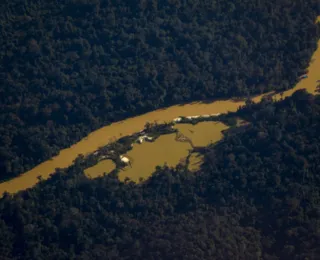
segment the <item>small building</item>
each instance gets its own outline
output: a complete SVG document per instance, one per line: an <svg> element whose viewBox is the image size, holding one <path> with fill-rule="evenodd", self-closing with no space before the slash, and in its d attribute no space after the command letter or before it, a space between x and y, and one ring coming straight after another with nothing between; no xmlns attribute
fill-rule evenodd
<svg viewBox="0 0 320 260"><path fill-rule="evenodd" d="M139 142L137 143L141 143L140 144L144 142L142 141L149 140L147 141L152 141L153 139L153 138L146 135L142 135L144 136L140 136L137 141Z"/></svg>
<svg viewBox="0 0 320 260"><path fill-rule="evenodd" d="M130 162L129 158L126 157L122 155L121 154L120 158L123 163L129 164Z"/></svg>
<svg viewBox="0 0 320 260"><path fill-rule="evenodd" d="M179 122L183 119L180 117L173 119L173 122Z"/></svg>
<svg viewBox="0 0 320 260"><path fill-rule="evenodd" d="M143 143L143 142L146 138L148 136L144 135L142 137L141 135L138 139L138 143L141 143L139 144Z"/></svg>
<svg viewBox="0 0 320 260"><path fill-rule="evenodd" d="M190 120L195 119L201 117L199 116L187 116L189 117L185 117Z"/></svg>

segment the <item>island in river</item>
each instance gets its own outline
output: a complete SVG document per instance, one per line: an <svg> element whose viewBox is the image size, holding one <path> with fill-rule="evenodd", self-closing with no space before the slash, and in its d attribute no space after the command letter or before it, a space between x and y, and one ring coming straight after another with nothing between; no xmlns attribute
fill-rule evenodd
<svg viewBox="0 0 320 260"><path fill-rule="evenodd" d="M180 163L185 165L187 156L191 155L189 159L190 170L194 171L198 169L200 156L193 155L195 153L189 154L193 147L204 147L221 139L223 130L225 130L229 127L220 122L202 122L195 125L187 124L178 124L173 127L179 132L163 135L162 135L153 142L136 142L132 144L132 149L123 155L130 160L129 164L119 172L119 178L122 182L127 178L131 179L132 181L139 182L140 178L145 179L155 170L156 166L165 164L168 166L173 167ZM116 164L110 159L105 159L100 161L95 165L85 170L86 175L91 178L97 177L110 172L116 168Z"/></svg>

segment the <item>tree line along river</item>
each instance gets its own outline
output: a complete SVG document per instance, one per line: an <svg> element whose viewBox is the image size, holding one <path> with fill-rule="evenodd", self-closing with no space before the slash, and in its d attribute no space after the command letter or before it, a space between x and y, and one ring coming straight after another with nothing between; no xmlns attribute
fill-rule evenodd
<svg viewBox="0 0 320 260"><path fill-rule="evenodd" d="M7 181L0 184L0 192L1 196L5 192L14 193L32 187L39 181L38 176L41 176L42 180L49 178L50 174L54 173L56 168L65 168L71 165L76 158L80 154L86 155L95 152L98 148L107 144L112 138L116 140L122 137L139 131L144 128L146 122L155 122L162 123L171 121L175 118L181 116L187 116L233 112L246 103L243 101L223 100L210 103L194 102L189 104L172 106L167 108L154 111L111 124L94 131L77 143L68 148L61 150L58 155L15 178ZM141 177L146 178L155 170L155 165L162 165L166 162L170 167L178 164L181 159L186 157L190 148L190 144L176 141L173 134L161 136L154 142L139 144L134 144L132 150L127 153L132 162L132 166L120 172L119 177L122 180L128 177L137 182ZM199 146L205 146L211 142L215 142L222 138L221 131L228 127L220 122L203 122L196 125L183 124L174 126ZM283 93L282 98L291 96L294 91L301 89L305 89L310 93L314 94L316 90L317 82L320 78L320 40L317 49L313 55L308 70L307 77L298 82L295 87ZM87 176L94 177L100 174L104 171L107 172L113 169L114 165L108 159L91 168L86 170ZM273 93L267 93L253 98L253 102L259 102L263 96ZM274 94L274 99L278 100L281 98L280 94Z"/></svg>

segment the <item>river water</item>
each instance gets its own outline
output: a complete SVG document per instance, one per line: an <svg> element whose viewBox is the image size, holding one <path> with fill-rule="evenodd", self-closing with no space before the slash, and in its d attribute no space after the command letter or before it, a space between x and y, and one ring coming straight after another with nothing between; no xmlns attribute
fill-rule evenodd
<svg viewBox="0 0 320 260"><path fill-rule="evenodd" d="M219 113L226 113L230 111L236 111L239 107L244 105L244 101L235 101L231 99L229 100L223 100L210 103L195 102L184 105L176 105L165 109L161 109L144 114L139 116L126 119L101 128L91 133L86 137L69 148L61 150L58 155L28 171L18 177L0 184L0 194L6 191L10 193L14 193L34 186L38 181L38 175L44 180L50 177L50 174L54 173L56 168L65 168L71 165L79 154L89 154L95 151L100 147L105 145L112 139L118 139L122 136L126 136L139 131L144 128L146 122L152 122L156 121L159 123L168 122L179 116L188 116ZM123 179L129 175L132 180L137 180L141 177L146 178L154 169L156 165L163 165L166 161L168 165L173 166L179 163L180 159L186 156L191 145L187 143L176 142L174 135L161 136L155 143L146 143L134 145L134 149L128 152L128 156L132 158L133 167L120 172L119 178ZM211 127L208 123L203 127L204 123L194 126L177 125L184 134L190 136L193 141L203 145L211 141L216 142L221 136L221 132L226 126L219 124L214 125L211 121ZM283 93L283 97L291 96L293 92L299 89L305 89L309 92L314 94L317 86L316 81L320 79L320 42L319 40L318 47L311 60L308 70L308 77L300 81L294 88ZM104 169L112 169L112 164L108 162L104 162L105 166L98 166ZM253 102L259 102L268 93L253 98ZM92 178L99 175L99 171L91 171ZM280 100L280 93L274 97ZM190 133L190 129L195 133ZM200 136L205 134L205 138Z"/></svg>

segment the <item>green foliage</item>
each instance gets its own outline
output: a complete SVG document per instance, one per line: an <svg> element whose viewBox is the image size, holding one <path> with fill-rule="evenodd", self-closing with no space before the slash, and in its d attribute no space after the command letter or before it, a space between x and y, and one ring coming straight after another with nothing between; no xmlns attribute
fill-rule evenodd
<svg viewBox="0 0 320 260"><path fill-rule="evenodd" d="M249 119L255 114L255 119L247 127L236 133L228 134L217 146L210 146L203 150L205 157L204 166L195 174L186 171L184 167L171 168L158 166L152 177L141 184L137 185L128 180L125 185L117 180L116 173L92 180L87 179L82 172L81 164L77 164L65 170L60 170L47 181L40 183L35 187L14 196L6 195L0 201L0 254L3 259L134 259L267 259L316 259L320 254L320 196L319 160L320 156L320 97L310 95L303 91L298 91L291 97L277 103L268 100L263 103L240 109L237 113Z"/></svg>
<svg viewBox="0 0 320 260"><path fill-rule="evenodd" d="M0 179L17 175L58 153L60 149L69 146L97 128L121 119L173 104L203 99L248 95L265 91L284 89L294 85L299 75L304 71L316 46L317 28L314 21L319 9L318 0L294 1L241 0L225 1L155 1L67 0L11 1L5 0L1 4L0 27L0 129Z"/></svg>

